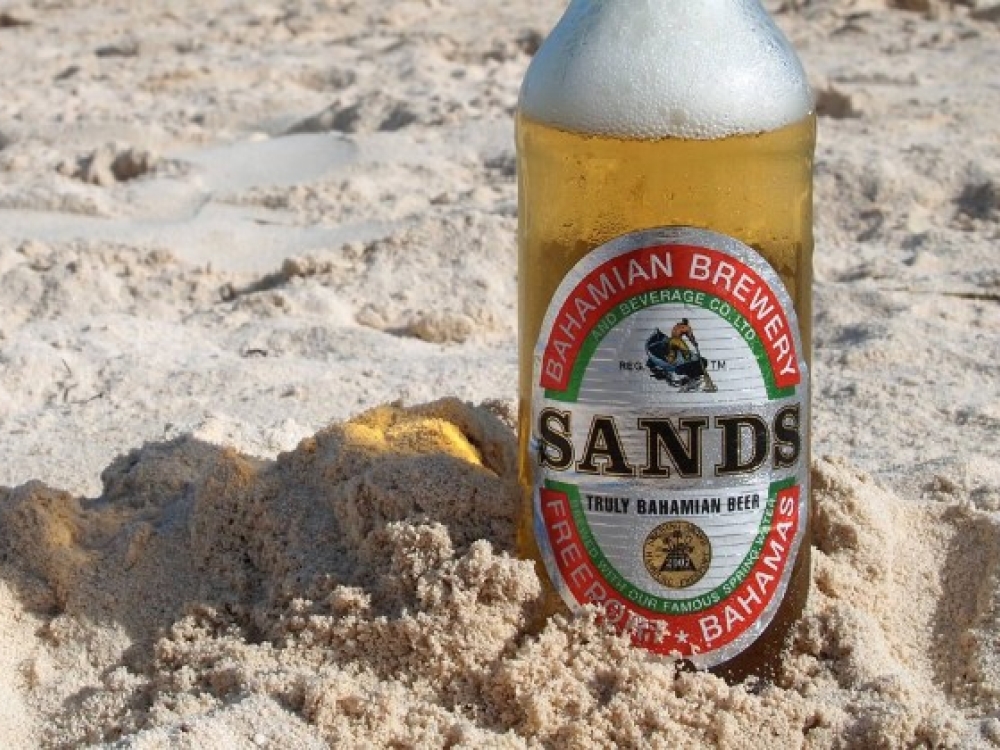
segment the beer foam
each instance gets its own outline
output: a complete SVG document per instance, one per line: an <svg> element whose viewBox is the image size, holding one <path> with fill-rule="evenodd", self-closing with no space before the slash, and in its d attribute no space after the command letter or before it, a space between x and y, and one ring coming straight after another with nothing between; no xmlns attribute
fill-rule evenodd
<svg viewBox="0 0 1000 750"><path fill-rule="evenodd" d="M813 100L804 71L787 41L756 0L574 0L533 60L520 93L520 109L527 117L572 131L636 138L675 137L706 139L773 130L801 119L813 110Z"/></svg>

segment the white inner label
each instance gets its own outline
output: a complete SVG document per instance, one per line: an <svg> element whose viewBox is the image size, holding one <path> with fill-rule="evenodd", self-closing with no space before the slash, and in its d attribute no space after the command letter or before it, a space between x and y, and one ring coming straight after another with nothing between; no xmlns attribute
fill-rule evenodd
<svg viewBox="0 0 1000 750"><path fill-rule="evenodd" d="M770 622L785 592L806 523L808 494L805 455L809 380L793 307L776 273L757 253L734 239L703 230L669 228L623 235L590 253L564 279L550 305L535 352L532 447L535 458L535 529L552 580L571 608L597 603L610 621L631 632L636 643L656 651L684 656L705 667L725 661L746 648Z"/></svg>

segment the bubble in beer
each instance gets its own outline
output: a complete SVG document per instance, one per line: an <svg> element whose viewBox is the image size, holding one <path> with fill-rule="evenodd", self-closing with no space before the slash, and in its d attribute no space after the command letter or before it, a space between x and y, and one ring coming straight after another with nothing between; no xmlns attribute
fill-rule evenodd
<svg viewBox="0 0 1000 750"><path fill-rule="evenodd" d="M774 130L805 118L814 107L805 73L783 35L759 9L757 0L685 0L679 3L662 0L630 0L621 3L604 0L574 0L534 60L521 91L520 110L529 117L566 130L639 139L669 137L709 139ZM713 29L711 39L691 30Z"/></svg>

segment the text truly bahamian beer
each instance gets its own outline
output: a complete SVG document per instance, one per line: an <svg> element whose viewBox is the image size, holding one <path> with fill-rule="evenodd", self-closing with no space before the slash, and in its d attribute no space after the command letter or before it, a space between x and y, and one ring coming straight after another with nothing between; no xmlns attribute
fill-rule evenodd
<svg viewBox="0 0 1000 750"><path fill-rule="evenodd" d="M771 673L789 629L804 605L809 580L809 359L811 315L811 178L815 125L811 94L796 56L756 0L574 0L531 64L522 88L517 127L520 198L520 434L525 506L519 540L524 553L537 559L550 585L549 610L597 605L606 620L629 632L637 645L734 676Z"/></svg>

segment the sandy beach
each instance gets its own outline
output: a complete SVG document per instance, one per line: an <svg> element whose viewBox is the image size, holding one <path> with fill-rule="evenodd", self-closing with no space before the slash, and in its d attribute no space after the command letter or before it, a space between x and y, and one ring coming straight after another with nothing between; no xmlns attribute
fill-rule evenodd
<svg viewBox="0 0 1000 750"><path fill-rule="evenodd" d="M736 685L646 656L586 619L553 618L539 634L529 629L542 590L532 565L516 558L517 200L513 121L520 83L532 55L563 9L561 0L337 0L284 2L0 2L0 491L0 747L233 748L396 747L988 748L1000 746L1000 6L991 0L796 0L765 3L801 55L817 97L815 310L813 376L814 571L811 599L774 684Z"/></svg>

